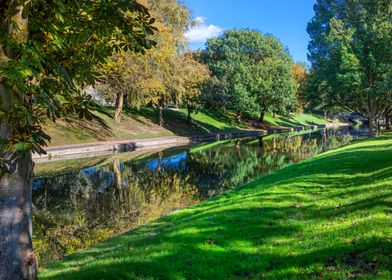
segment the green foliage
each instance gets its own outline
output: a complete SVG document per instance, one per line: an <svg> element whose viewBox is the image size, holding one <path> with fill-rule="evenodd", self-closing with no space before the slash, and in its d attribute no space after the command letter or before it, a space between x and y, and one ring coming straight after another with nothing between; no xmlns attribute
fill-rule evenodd
<svg viewBox="0 0 392 280"><path fill-rule="evenodd" d="M140 106L145 105L149 102L149 97L142 87L142 82L144 78L144 60L143 55L130 52L121 51L113 54L105 63L101 64L96 68L97 81L95 88L105 100L112 102L116 101L118 95L121 93L129 108L140 108Z"/></svg>
<svg viewBox="0 0 392 280"><path fill-rule="evenodd" d="M310 58L313 68L316 83L323 88L320 94L327 94L327 98L321 97L322 103L326 105L326 99L331 99L328 102L370 118L370 123L373 127L374 120L392 108L392 49L390 45L392 38L392 25L391 21L392 11L392 3L388 0L343 0L319 0L315 6L315 16L309 24L308 29L311 39L309 46Z"/></svg>
<svg viewBox="0 0 392 280"><path fill-rule="evenodd" d="M185 70L179 66L181 60L178 54L180 50L185 44L183 34L188 25L189 17L189 10L183 5L174 0L166 1L157 1L145 0L141 2L150 10L152 15L156 20L155 25L159 31L153 38L156 43L156 48L147 51L145 55L136 54L133 52L125 51L118 54L114 54L108 62L99 66L97 70L99 74L99 85L98 89L107 99L114 100L119 93L123 93L127 102L130 107L137 108L151 102L156 106L170 102L175 103L180 96L184 91L181 71Z"/></svg>
<svg viewBox="0 0 392 280"><path fill-rule="evenodd" d="M334 91L322 77L320 77L319 73L312 70L307 76L304 82L303 89L301 94L301 98L304 102L307 109L327 112L328 111L337 111L342 108L335 102L334 96Z"/></svg>
<svg viewBox="0 0 392 280"><path fill-rule="evenodd" d="M79 89L92 81L92 69L96 64L101 63L116 50L142 52L156 44L150 37L156 30L152 25L154 21L146 8L135 1L103 1L99 0L79 1L55 1L6 1L0 12L0 83L2 123L12 128L6 148L12 152L14 143L24 143L24 148L38 152L44 152L40 147L50 139L43 132L40 125L45 117L54 120L59 117L77 114L81 117L91 118L90 108L94 106ZM22 10L22 17L17 11Z"/></svg>
<svg viewBox="0 0 392 280"><path fill-rule="evenodd" d="M174 97L173 99L175 100L177 105L184 105L187 107L189 115L197 108L200 103L199 98L206 84L210 77L210 75L208 67L197 60L199 53L188 52L173 61L173 66L174 70L173 73L177 78L177 85L173 91Z"/></svg>
<svg viewBox="0 0 392 280"><path fill-rule="evenodd" d="M228 30L221 37L208 40L206 52L203 55L203 60L209 67L214 77L211 81L209 89L213 96L211 98L227 108L242 113L254 111L273 112L284 112L292 107L294 101L295 85L291 71L292 61L287 51L279 41L270 35L264 35L257 31L247 30Z"/></svg>

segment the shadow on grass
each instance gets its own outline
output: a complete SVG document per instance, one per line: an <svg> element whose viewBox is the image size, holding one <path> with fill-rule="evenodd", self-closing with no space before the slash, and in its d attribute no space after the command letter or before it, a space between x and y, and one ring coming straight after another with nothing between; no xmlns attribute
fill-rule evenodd
<svg viewBox="0 0 392 280"><path fill-rule="evenodd" d="M87 135L94 138L94 139L103 140L112 136L113 136L111 129L103 119L98 120L94 119L95 120L88 121L84 119L80 119L76 117L69 117L62 119L62 123L58 121L55 125L57 129L65 131L77 135L83 132L81 138L85 135Z"/></svg>
<svg viewBox="0 0 392 280"><path fill-rule="evenodd" d="M282 126L287 126L291 127L303 125L303 123L298 122L294 122L294 121L285 117L278 117L280 118L276 121ZM314 123L306 123L310 125Z"/></svg>
<svg viewBox="0 0 392 280"><path fill-rule="evenodd" d="M208 133L208 131L199 126L195 124L190 124L188 123L185 115L178 111L176 111L165 109L163 115L164 113L164 128L172 132L173 134L181 136L188 136L194 134ZM132 117L138 121L141 121L136 117L140 116L144 118L157 125L159 125L159 121L158 110L154 108L142 108L139 110L128 110L127 112L132 115Z"/></svg>
<svg viewBox="0 0 392 280"><path fill-rule="evenodd" d="M186 113L180 110L170 109L164 109L164 127L176 135L185 136L215 132L222 131L229 131L247 127L243 124L236 123L234 119L228 116L222 114L207 112L209 111L201 110L195 114L203 113L202 121L198 121L197 119L193 118L191 125L187 119ZM125 112L132 115L137 121L142 121L136 117L141 116L147 119L157 125L159 124L158 114L158 110L154 108L142 108L139 110L126 110ZM204 118L211 118L211 122L207 119L204 120ZM193 117L196 115L192 113ZM224 126L225 128L223 128L219 126Z"/></svg>
<svg viewBox="0 0 392 280"><path fill-rule="evenodd" d="M392 201L391 181L392 177L392 142L376 146L366 145L361 147L345 149L323 155L283 169L253 182L245 187L225 194L200 205L186 209L86 250L66 257L63 261L52 265L46 271L43 279L342 279L353 278L390 279L392 266L392 221L391 217Z"/></svg>
<svg viewBox="0 0 392 280"><path fill-rule="evenodd" d="M306 117L306 116L299 120L296 118L301 117L295 114L290 113L289 116L282 116L278 115L276 118L272 118L272 121L269 119L266 120L267 123L271 125L276 125L288 127L302 126L305 125L315 125L320 124L313 121L308 120L307 118L311 117L310 116ZM315 118L319 116L315 115L314 115ZM320 121L322 119L319 119L319 123Z"/></svg>

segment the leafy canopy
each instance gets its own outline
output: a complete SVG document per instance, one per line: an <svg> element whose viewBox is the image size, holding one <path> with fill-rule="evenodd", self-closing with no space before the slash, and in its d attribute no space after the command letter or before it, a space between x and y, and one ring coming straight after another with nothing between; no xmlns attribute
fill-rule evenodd
<svg viewBox="0 0 392 280"><path fill-rule="evenodd" d="M139 52L144 53L146 49L151 48L155 43L150 37L156 29L153 25L154 21L145 7L132 0L128 1L118 0L113 1L97 0L75 1L56 0L52 1L37 0L33 1L1 0L0 17L0 90L1 97L0 112L1 122L11 128L11 134L5 142L5 148L11 151L20 150L31 150L43 153L42 147L50 138L42 130L41 125L47 117L53 120L61 116L78 113L80 117L92 118L91 110L95 107L90 98L79 89L93 80L92 69L96 64L101 63L116 50Z"/></svg>
<svg viewBox="0 0 392 280"><path fill-rule="evenodd" d="M212 91L220 93L222 97L219 99L224 99L228 109L234 110L239 113L252 112L256 110L269 111L283 111L293 104L295 90L295 86L291 70L292 61L287 51L277 39L270 35L264 35L258 31L250 30L228 30L221 37L208 40L207 49L203 57L204 62L208 65L214 77L211 81L210 87Z"/></svg>
<svg viewBox="0 0 392 280"><path fill-rule="evenodd" d="M188 52L173 61L173 68L175 77L177 77L177 87L174 93L174 99L177 105L185 105L192 112L198 106L200 102L199 98L207 82L210 78L210 73L208 67L204 64L198 61L199 52Z"/></svg>
<svg viewBox="0 0 392 280"><path fill-rule="evenodd" d="M117 93L122 92L127 95L128 104L135 107L151 102L156 105L160 102L170 101L175 102L176 97L174 93L180 90L181 86L180 78L177 74L176 64L179 58L179 54L184 47L185 42L183 34L188 25L189 19L189 11L183 4L179 3L175 0L143 0L140 2L148 8L152 16L156 19L155 26L159 31L152 38L156 43L156 48L149 49L144 56L131 51L124 51L118 54L114 54L107 63L99 66L101 89L110 95L115 97Z"/></svg>
<svg viewBox="0 0 392 280"><path fill-rule="evenodd" d="M308 29L311 39L309 46L310 58L314 72L314 77L318 80L318 84L329 90L332 103L371 118L375 119L392 106L392 50L391 46L392 38L392 2L387 0L319 0L315 6L315 16L309 24Z"/></svg>

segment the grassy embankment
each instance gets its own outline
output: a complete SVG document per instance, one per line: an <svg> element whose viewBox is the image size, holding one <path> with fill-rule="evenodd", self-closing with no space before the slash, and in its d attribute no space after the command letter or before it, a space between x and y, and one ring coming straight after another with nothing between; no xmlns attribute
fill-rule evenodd
<svg viewBox="0 0 392 280"><path fill-rule="evenodd" d="M60 145L82 143L110 140L119 140L141 138L147 138L177 135L192 135L213 132L243 129L254 129L249 120L245 121L241 123L237 123L233 114L223 115L202 110L192 115L194 120L193 125L189 125L186 120L186 110L167 109L164 113L165 123L164 127L158 126L157 111L151 108L144 108L139 111L129 110L124 110L123 118L121 124L115 124L109 115L113 114L113 108L106 108L108 115L102 114L96 114L105 122L106 127L96 121L92 121L73 119L68 121L64 120L59 120L55 123L48 123L45 127L45 131L52 137L52 141L51 145ZM279 117L275 119L272 116L266 115L266 124L273 126L290 126L316 124L322 124L326 122L320 117L307 114L292 114L289 118Z"/></svg>
<svg viewBox="0 0 392 280"><path fill-rule="evenodd" d="M363 140L277 171L243 187L229 192L197 206L182 210L122 235L72 255L40 271L40 279L349 279L392 279L392 134L387 134L375 139Z"/></svg>

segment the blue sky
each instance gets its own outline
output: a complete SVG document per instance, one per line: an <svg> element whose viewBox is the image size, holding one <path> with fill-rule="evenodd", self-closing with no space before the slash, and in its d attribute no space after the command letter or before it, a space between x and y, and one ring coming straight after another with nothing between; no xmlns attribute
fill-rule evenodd
<svg viewBox="0 0 392 280"><path fill-rule="evenodd" d="M313 6L316 0L182 0L192 11L192 18L198 20L200 25L186 34L190 41L190 49L204 48L206 38L217 36L225 30L233 28L245 28L256 29L264 33L268 33L272 34L280 40L289 50L295 61L307 61L307 46L309 41L309 37L306 31L307 24L313 16Z"/></svg>

